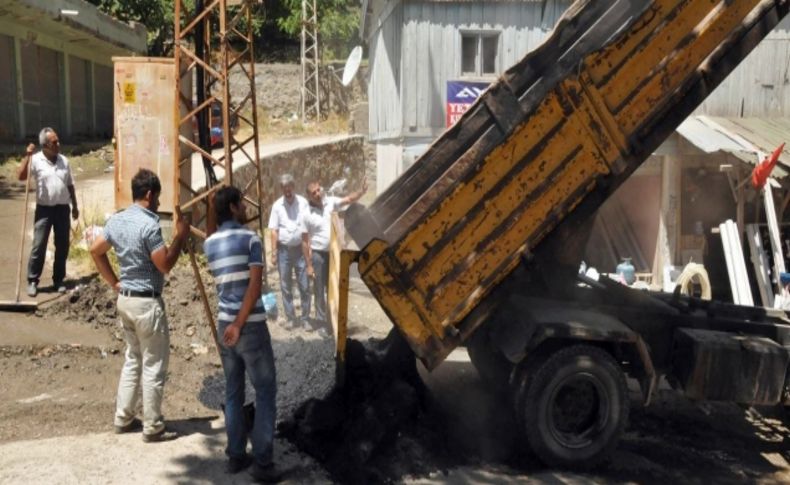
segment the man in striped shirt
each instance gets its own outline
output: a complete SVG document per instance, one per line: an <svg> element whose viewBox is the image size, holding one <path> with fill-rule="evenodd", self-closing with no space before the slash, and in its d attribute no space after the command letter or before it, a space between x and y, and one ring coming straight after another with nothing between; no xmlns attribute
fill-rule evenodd
<svg viewBox="0 0 790 485"><path fill-rule="evenodd" d="M263 262L261 238L255 233L243 226L246 210L241 192L233 186L218 190L213 203L218 229L213 233L213 220L208 223L209 237L205 240L204 249L217 287L218 301L218 333L221 341L220 352L226 379L226 398L225 413L228 442L226 452L229 458L227 469L228 473L237 473L252 463L251 475L255 480L267 482L279 481L280 473L273 465L273 441L276 412L276 380L272 346L261 296ZM255 411L254 424L249 437L252 444L252 461L247 454L247 432L242 411L245 398L245 370L255 389Z"/></svg>

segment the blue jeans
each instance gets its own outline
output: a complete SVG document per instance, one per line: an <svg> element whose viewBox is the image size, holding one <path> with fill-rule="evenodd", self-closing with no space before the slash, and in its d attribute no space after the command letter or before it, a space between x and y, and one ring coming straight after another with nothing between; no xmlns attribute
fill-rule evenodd
<svg viewBox="0 0 790 485"><path fill-rule="evenodd" d="M302 308L302 319L308 319L310 312L310 298L306 265L302 251L301 246L289 247L278 244L278 267L283 304L286 316L290 320L296 320L292 291L293 273L295 270Z"/></svg>
<svg viewBox="0 0 790 485"><path fill-rule="evenodd" d="M327 291L329 264L329 256L328 251L320 251L312 250L312 263L315 275L314 284L314 292L316 311L316 319L323 323L327 323L327 316L326 312L327 302Z"/></svg>
<svg viewBox="0 0 790 485"><path fill-rule="evenodd" d="M225 453L232 458L242 458L246 455L247 435L243 412L243 407L245 400L245 369L255 390L255 409L254 424L249 437L255 461L263 467L272 463L274 430L276 415L276 374L270 335L266 323L254 322L243 326L238 343L233 347L220 346L220 353L226 379L226 401L225 414L228 443ZM227 326L222 326L218 329L220 337Z"/></svg>

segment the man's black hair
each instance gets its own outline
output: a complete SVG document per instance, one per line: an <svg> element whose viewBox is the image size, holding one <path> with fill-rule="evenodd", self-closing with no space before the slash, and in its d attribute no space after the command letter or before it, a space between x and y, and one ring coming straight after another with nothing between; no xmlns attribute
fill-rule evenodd
<svg viewBox="0 0 790 485"><path fill-rule="evenodd" d="M233 215L231 211L231 205L237 205L241 202L242 194L238 188L231 186L227 186L218 190L215 197L215 209L217 217L217 224L221 224L225 222L233 219Z"/></svg>
<svg viewBox="0 0 790 485"><path fill-rule="evenodd" d="M132 197L134 201L142 200L148 191L152 191L152 194L161 193L161 184L157 175L152 171L145 169L140 169L131 181Z"/></svg>

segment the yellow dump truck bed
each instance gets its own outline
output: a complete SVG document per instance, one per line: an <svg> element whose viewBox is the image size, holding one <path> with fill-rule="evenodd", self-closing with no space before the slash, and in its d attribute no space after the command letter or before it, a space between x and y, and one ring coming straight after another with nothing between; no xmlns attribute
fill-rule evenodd
<svg viewBox="0 0 790 485"><path fill-rule="evenodd" d="M448 129L401 178L382 194L362 216L347 217L346 227L361 249L345 245L351 240L342 230L334 234L331 264L330 304L340 346L344 337L348 266L356 260L363 280L426 367L434 368L480 324L485 314L467 317L518 264L522 255L533 249L571 213L590 214L618 187L781 19L789 8L784 1L734 0L649 0L627 13L610 2L578 1L570 8L546 43L503 74L454 127Z"/></svg>

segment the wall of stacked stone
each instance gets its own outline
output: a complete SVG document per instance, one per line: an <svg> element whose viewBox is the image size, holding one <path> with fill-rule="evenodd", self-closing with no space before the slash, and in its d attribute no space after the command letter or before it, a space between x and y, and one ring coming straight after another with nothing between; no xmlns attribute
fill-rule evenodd
<svg viewBox="0 0 790 485"><path fill-rule="evenodd" d="M263 182L263 204L264 224L268 223L268 218L273 202L282 195L279 185L279 177L286 172L292 174L295 180L297 193L304 196L306 192L306 184L312 180L318 180L325 190L330 188L335 181L346 178L346 193L356 190L360 187L365 173L365 142L363 136L353 135L341 140L302 148L287 152L262 156ZM254 167L247 165L234 171L234 185L240 188L246 187L255 177Z"/></svg>

